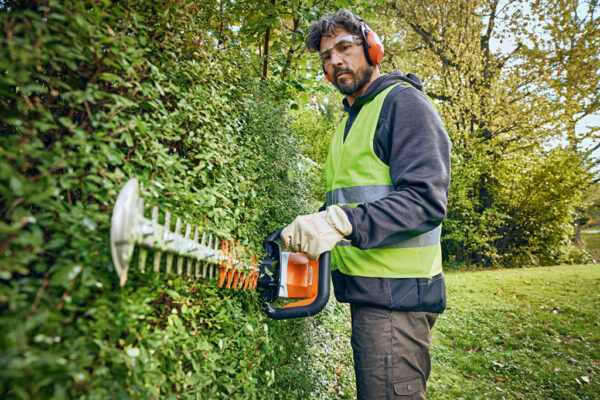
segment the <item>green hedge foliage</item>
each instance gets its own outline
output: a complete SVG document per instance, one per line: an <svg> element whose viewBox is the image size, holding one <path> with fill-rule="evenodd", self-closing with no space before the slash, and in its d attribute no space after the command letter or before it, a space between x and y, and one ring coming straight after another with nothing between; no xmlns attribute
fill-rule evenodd
<svg viewBox="0 0 600 400"><path fill-rule="evenodd" d="M146 204L160 206L205 231L227 238L235 237L257 253L265 235L311 207L310 191L297 166L302 164L286 111L275 100L274 89L252 77L248 65L251 59L242 47L221 48L203 25L210 5L201 6L192 1L73 1L3 2L0 6L0 116L0 209L0 397L5 398L290 398L309 398L330 366L306 362L317 345L308 333L310 325L333 316L328 324L347 323L345 311L331 305L321 319L275 322L264 317L256 293L217 290L214 283L194 282L192 278L156 276L132 271L125 288L119 288L107 245L112 206L123 183L132 176L140 180Z"/></svg>

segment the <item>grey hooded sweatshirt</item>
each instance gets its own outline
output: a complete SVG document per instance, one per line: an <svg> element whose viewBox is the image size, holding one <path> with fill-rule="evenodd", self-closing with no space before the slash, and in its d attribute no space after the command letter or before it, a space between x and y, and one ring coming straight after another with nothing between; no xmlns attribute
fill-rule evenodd
<svg viewBox="0 0 600 400"><path fill-rule="evenodd" d="M408 239L437 227L446 216L447 197L450 177L450 152L451 144L439 114L424 93L422 82L414 75L396 71L381 76L371 83L364 94L356 99L352 106L344 98L343 103L348 116L344 134L344 140L364 104L368 103L380 92L391 85L400 82L407 82L413 86L398 85L387 96L379 116L373 146L375 153L390 169L390 178L396 190L378 201L360 204L356 207L342 206L348 217L353 229L352 233L347 237L355 247L367 249L404 239ZM431 279L406 279L359 277L344 274L333 270L332 275L337 301L366 304L395 310L441 312L445 309L445 285L443 273Z"/></svg>

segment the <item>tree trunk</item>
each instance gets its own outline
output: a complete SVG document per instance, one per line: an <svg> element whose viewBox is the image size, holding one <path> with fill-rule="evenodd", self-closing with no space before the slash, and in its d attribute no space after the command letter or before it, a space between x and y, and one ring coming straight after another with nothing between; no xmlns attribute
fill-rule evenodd
<svg viewBox="0 0 600 400"><path fill-rule="evenodd" d="M268 27L265 34L264 53L263 65L262 80L266 79L268 71L268 64L269 44L269 40L271 27Z"/></svg>
<svg viewBox="0 0 600 400"><path fill-rule="evenodd" d="M289 49L286 61L281 77L282 80L285 80L288 71L292 63L294 54L296 53L294 52L300 48L296 48L292 46L294 45L292 44ZM299 26L299 22L300 22L298 18L294 18L293 21L293 27L292 34L295 34L298 30Z"/></svg>
<svg viewBox="0 0 600 400"><path fill-rule="evenodd" d="M263 70L261 79L264 80L266 79L268 72L268 66L269 44L271 28L271 27L269 26L266 31L265 34L264 53L263 66ZM274 7L275 5L275 0L272 0L271 3Z"/></svg>
<svg viewBox="0 0 600 400"><path fill-rule="evenodd" d="M581 219L577 219L576 222L576 226L575 239L577 244L579 244L582 242L581 237Z"/></svg>

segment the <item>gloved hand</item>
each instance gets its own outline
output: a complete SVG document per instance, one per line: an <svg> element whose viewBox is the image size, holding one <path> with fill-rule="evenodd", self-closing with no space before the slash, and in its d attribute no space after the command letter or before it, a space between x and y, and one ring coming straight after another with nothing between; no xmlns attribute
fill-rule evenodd
<svg viewBox="0 0 600 400"><path fill-rule="evenodd" d="M346 236L352 233L352 227L345 212L338 206L329 206L328 210L312 214L299 216L281 232L281 239L286 249L293 252L301 252L306 254L310 259L315 260L323 253L330 250Z"/></svg>

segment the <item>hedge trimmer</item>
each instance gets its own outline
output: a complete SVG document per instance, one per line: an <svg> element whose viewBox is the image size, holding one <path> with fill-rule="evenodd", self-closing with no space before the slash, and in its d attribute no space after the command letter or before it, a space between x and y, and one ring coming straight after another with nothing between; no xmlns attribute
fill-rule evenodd
<svg viewBox="0 0 600 400"><path fill-rule="evenodd" d="M186 275L216 281L219 288L238 290L259 290L264 301L267 315L275 319L286 319L314 315L323 309L329 298L329 273L330 253L325 253L316 261L309 260L303 253L283 252L278 242L281 230L273 232L265 239L265 257L258 263L253 255L237 242L219 239L211 234L202 233L196 228L193 233L190 223L185 225L185 233L181 235L182 227L181 219L177 218L174 231L171 231L171 216L169 212L165 213L163 224L159 223L159 207L153 207L150 220L144 216L144 203L139 194L137 179L130 179L121 190L115 203L111 220L110 245L113 262L122 287L127 281L129 267L135 247L139 247L138 256L138 268L144 273L150 251L153 252L153 273ZM279 307L272 305L277 298L305 299Z"/></svg>

